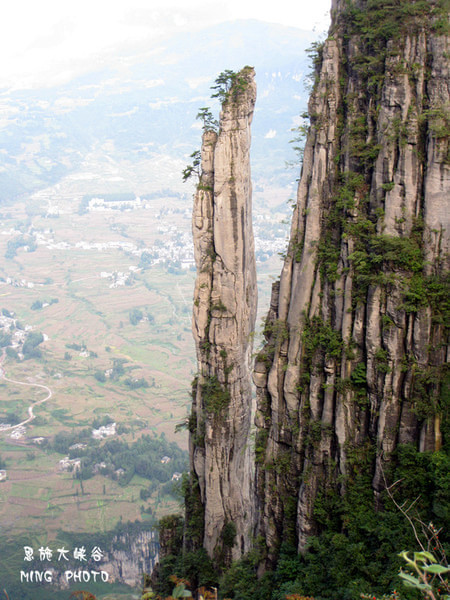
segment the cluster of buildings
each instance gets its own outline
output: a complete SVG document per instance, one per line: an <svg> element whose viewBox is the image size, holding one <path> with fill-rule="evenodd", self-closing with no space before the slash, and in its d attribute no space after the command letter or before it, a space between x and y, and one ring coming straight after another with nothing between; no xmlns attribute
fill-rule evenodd
<svg viewBox="0 0 450 600"><path fill-rule="evenodd" d="M70 459L69 456L65 457L59 461L58 466L61 471L70 471L68 470L76 471L81 469L81 459L79 458Z"/></svg>
<svg viewBox="0 0 450 600"><path fill-rule="evenodd" d="M28 281L24 279L17 279L9 277L4 278L6 279L0 279L0 285L10 285L13 287L22 287L26 288L31 289L35 287L35 283Z"/></svg>
<svg viewBox="0 0 450 600"><path fill-rule="evenodd" d="M10 435L11 440L12 439L20 439L24 437L26 433L26 427L22 425L21 425L15 428L14 428L14 429ZM15 426L9 423L0 423L0 432L8 430Z"/></svg>
<svg viewBox="0 0 450 600"><path fill-rule="evenodd" d="M130 210L143 208L150 210L151 206L148 201L143 200L139 197L135 197L134 199L112 200L106 200L100 197L90 198L87 208L88 211L96 211L119 210Z"/></svg>
<svg viewBox="0 0 450 600"><path fill-rule="evenodd" d="M10 317L0 313L0 332L11 334L11 341L9 345L17 352L20 359L23 359L23 355L20 351L27 337L27 334L33 329L31 325L25 325L22 329L17 329L17 321L14 316L14 313L10 313ZM44 340L48 339L48 336L44 335Z"/></svg>
<svg viewBox="0 0 450 600"><path fill-rule="evenodd" d="M162 225L157 228L158 233L163 235L164 239L164 244L157 243L143 252L148 252L152 257L151 265L157 264L174 263L182 269L195 268L194 249L191 233L180 229L175 225Z"/></svg>
<svg viewBox="0 0 450 600"><path fill-rule="evenodd" d="M131 242L125 241L94 242L81 241L76 243L73 247L78 249L87 250L95 250L102 251L110 249L117 249L132 252L136 250L137 246Z"/></svg>
<svg viewBox="0 0 450 600"><path fill-rule="evenodd" d="M15 440L21 439L25 437L26 431L26 427L22 425L20 425L14 429L10 435L11 440L12 439L17 439Z"/></svg>
<svg viewBox="0 0 450 600"><path fill-rule="evenodd" d="M132 278L132 274L140 270L137 266L130 266L128 273L120 271L108 272L102 271L99 276L103 279L107 279L112 282L109 286L110 289L119 287L124 286L131 282Z"/></svg>
<svg viewBox="0 0 450 600"><path fill-rule="evenodd" d="M254 226L255 250L257 257L257 262L263 255L270 256L284 253L287 247L289 230L286 226L282 226L278 223L276 223L271 220L269 215L258 215Z"/></svg>
<svg viewBox="0 0 450 600"><path fill-rule="evenodd" d="M192 237L190 231L176 225L169 225L161 224L156 231L163 237L163 241L148 247L139 247L131 241L121 240L102 242L91 242L80 240L74 244L64 241L55 242L53 230L47 229L42 232L33 230L33 235L37 245L43 245L50 249L68 250L72 248L84 250L92 250L103 251L115 249L127 252L139 258L144 252L152 257L149 266L157 264L171 264L176 263L179 268L186 269L195 267ZM117 208L124 205L129 209L140 208L150 208L147 203L138 198L128 201L107 201L100 198L93 198L89 204L90 210L105 210ZM117 287L125 284L130 275L126 273L118 274L110 287ZM114 279L115 273L102 274L101 277ZM130 271L135 270L139 267L130 267ZM25 281L19 285L29 285ZM159 220L161 215L156 215Z"/></svg>
<svg viewBox="0 0 450 600"><path fill-rule="evenodd" d="M87 444L83 443L75 443L69 447L69 450L81 449L80 450L87 448Z"/></svg>
<svg viewBox="0 0 450 600"><path fill-rule="evenodd" d="M105 437L109 437L115 435L116 435L116 424L117 423L113 422L108 424L97 429L93 429L92 432L92 437L95 439L104 439Z"/></svg>
<svg viewBox="0 0 450 600"><path fill-rule="evenodd" d="M15 426L9 423L0 423L0 432L5 431L14 427L14 428L10 435L10 439L16 439L16 440L24 438L26 434L27 430L24 425ZM41 436L39 437L26 438L28 439L26 440L36 445L41 445L46 442L47 438Z"/></svg>

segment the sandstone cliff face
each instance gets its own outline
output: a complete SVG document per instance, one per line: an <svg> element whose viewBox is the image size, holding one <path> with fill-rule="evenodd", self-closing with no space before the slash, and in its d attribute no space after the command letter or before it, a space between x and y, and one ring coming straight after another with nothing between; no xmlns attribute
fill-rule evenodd
<svg viewBox="0 0 450 600"><path fill-rule="evenodd" d="M259 532L266 540L269 564L274 561L281 541L288 539L303 551L308 537L317 531L313 513L316 496L331 486L344 494L355 469L371 468L374 503L383 487L383 469L398 444L413 443L421 450L439 449L442 412L440 394L448 348L444 309L449 287L443 281L448 268L449 222L449 38L444 34L447 15L438 2L429 2L425 9L403 1L385 9L373 2L348 3L335 0L330 36L318 53L316 82L309 106L311 127L307 138L289 249L279 282L274 285L271 306L265 329L266 345L257 357L254 376L258 396L256 449Z"/></svg>
<svg viewBox="0 0 450 600"><path fill-rule="evenodd" d="M251 333L254 327L257 297L254 246L252 229L250 167L250 130L256 94L253 69L247 67L239 73L222 106L219 132L205 131L202 144L200 181L194 198L193 233L197 272L194 296L193 331L197 349L198 374L193 384L193 404L190 422L191 489L187 501L187 521L190 529L186 536L186 543L205 547L209 555L225 562L238 557L249 549L250 535L254 519L251 477L251 463L248 443L251 420Z"/></svg>

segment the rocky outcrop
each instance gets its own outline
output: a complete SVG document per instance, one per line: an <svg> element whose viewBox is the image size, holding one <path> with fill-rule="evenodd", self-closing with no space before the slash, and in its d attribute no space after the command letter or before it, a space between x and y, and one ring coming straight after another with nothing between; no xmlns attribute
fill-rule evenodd
<svg viewBox="0 0 450 600"><path fill-rule="evenodd" d="M135 533L123 533L114 537L112 541L111 546L107 551L106 560L98 565L100 568L109 573L110 581L119 582L130 586L139 588L142 584L143 575L151 573L155 565L158 561L158 544L155 537L155 532L145 530Z"/></svg>
<svg viewBox="0 0 450 600"><path fill-rule="evenodd" d="M303 552L308 537L318 531L313 512L317 495L330 487L344 494L356 469L371 469L374 504L384 486L383 472L398 444L412 443L420 450L440 448L442 409L440 394L448 348L444 303L448 294L449 196L449 111L448 15L439 2L417 3L336 2L332 5L333 20L329 38L318 50L316 60L316 82L309 106L310 123L288 253L279 282L273 286L271 306L265 328L266 343L256 360L254 379L257 386L256 442L258 529L266 541L269 565L275 561L281 540L294 543Z"/></svg>
<svg viewBox="0 0 450 600"><path fill-rule="evenodd" d="M218 132L205 127L201 155L201 174L194 200L193 233L197 273L194 297L193 332L196 344L198 373L193 383L193 406L189 423L191 468L190 488L186 503L187 519L186 546L205 546L209 555L224 563L240 556L249 549L254 514L249 439L252 400L250 365L252 344L251 337L255 321L257 296L254 245L252 229L250 165L250 130L256 93L253 69L247 67L224 83L224 98Z"/></svg>

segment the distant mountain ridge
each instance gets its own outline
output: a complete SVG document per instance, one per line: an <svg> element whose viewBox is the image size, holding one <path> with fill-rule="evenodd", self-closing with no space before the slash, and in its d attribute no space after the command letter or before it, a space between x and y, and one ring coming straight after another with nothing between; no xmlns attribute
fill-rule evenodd
<svg viewBox="0 0 450 600"><path fill-rule="evenodd" d="M306 92L302 82L307 70L307 58L304 51L316 37L312 32L251 20L242 20L222 23L201 31L179 35L149 49L145 54L120 56L101 71L91 72L60 86L30 90L3 90L0 94L0 204L57 183L61 178L89 167L90 153L115 164L118 191L147 190L148 186L136 173L149 169L152 191L172 186L158 180L158 169L153 175L151 164L165 156L173 159L177 177L180 165L198 144L198 123L195 119L199 106L213 106L210 88L221 69L238 69L247 64L255 66L258 94L253 133L253 177L284 177L287 182L291 176L284 173L284 161L289 158L291 133L297 115L292 113L292 98L296 99L296 106L306 105ZM142 166L130 176L127 169L138 164ZM175 177L172 185L180 186Z"/></svg>

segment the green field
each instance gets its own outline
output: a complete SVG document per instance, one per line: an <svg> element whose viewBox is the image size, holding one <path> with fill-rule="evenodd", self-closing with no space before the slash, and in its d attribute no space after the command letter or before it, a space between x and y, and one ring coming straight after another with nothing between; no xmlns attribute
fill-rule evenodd
<svg viewBox="0 0 450 600"><path fill-rule="evenodd" d="M52 220L38 214L29 219L24 206L18 204L8 208L8 216L0 219L0 229L28 232L31 225L46 239L69 244L71 248L50 248L43 242L32 253L19 248L15 257L1 260L0 277L20 284L0 285L0 308L13 313L23 326L29 326L49 337L41 346L42 358L19 361L7 357L3 367L7 378L29 384L25 386L0 380L0 422L7 422L12 413L20 420L27 418L27 407L47 394L31 384L40 384L52 389L52 398L35 409L36 419L28 425L23 439L11 440L9 432L0 432L0 455L6 463L8 479L0 485L0 525L3 531L28 531L30 527L53 534L66 523L79 532L99 526L98 502L102 502L102 519L113 525L120 519L132 520L142 518L141 507L153 507L157 515L176 508L176 501L154 495L144 502L139 500L139 492L149 482L135 475L126 488L99 473L84 483L84 496L74 501L76 485L71 473L62 472L56 468L61 455L32 443L31 438L41 436L50 441L61 431L76 432L91 426L95 418L107 415L125 430L117 438L130 443L147 433L162 435L187 450L186 432L175 435L175 426L187 415L189 400L189 383L196 369L192 336L190 307L195 273L186 270L175 275L162 266L135 271L129 284L111 288L112 279L100 276L102 272L130 273L129 267L137 267L140 259L125 248L80 248L80 242L100 244L122 242L151 246L159 236L152 211L146 210L79 215L62 202L69 211ZM101 382L94 375L113 368L117 361L121 362L123 371L118 377ZM131 324L129 312L136 308L150 317ZM9 236L0 236L0 257L7 252ZM173 224L186 228L186 217L177 214ZM149 386L133 389L129 381L144 380ZM77 350L78 345L86 348L88 353ZM42 308L31 308L42 302Z"/></svg>

